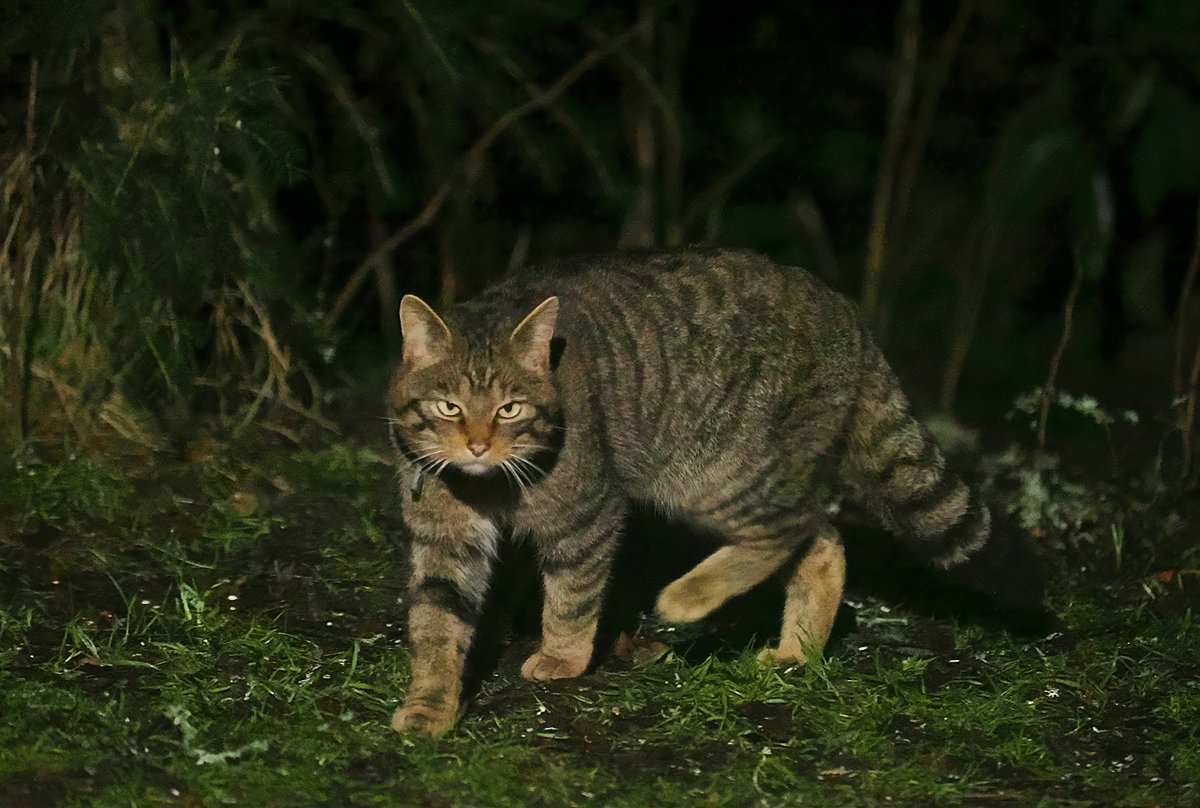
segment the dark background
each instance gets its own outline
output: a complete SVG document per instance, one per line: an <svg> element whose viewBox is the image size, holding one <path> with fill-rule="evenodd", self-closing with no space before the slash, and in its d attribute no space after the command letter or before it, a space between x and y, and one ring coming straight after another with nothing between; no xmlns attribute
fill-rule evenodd
<svg viewBox="0 0 1200 808"><path fill-rule="evenodd" d="M1200 184L1200 4L1169 0L1027 3L975 0L886 3L546 2L201 2L7 2L0 25L0 373L5 434L18 443L40 433L88 442L112 434L158 446L202 416L228 426L298 414L313 421L377 395L398 345L396 302L407 291L442 305L549 255L702 242L751 248L810 269L862 305L921 409L995 427L1018 397L1052 381L1057 389L1096 397L1105 411L1137 410L1149 450L1189 456L1200 336L1195 279ZM1049 440L1097 434L1092 420L1054 416Z"/></svg>

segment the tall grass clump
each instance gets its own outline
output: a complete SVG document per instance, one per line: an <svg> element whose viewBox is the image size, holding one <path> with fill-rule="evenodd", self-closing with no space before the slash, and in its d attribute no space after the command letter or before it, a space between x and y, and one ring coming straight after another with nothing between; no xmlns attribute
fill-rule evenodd
<svg viewBox="0 0 1200 808"><path fill-rule="evenodd" d="M36 432L87 439L103 428L151 448L161 443L174 418L205 402L225 416L265 402L294 402L293 378L299 368L280 329L280 320L295 318L299 305L280 306L294 289L286 271L289 243L275 212L274 195L297 178L304 148L286 126L276 77L241 64L237 42L186 59L173 42L162 48L146 3L128 2L106 10L95 4L74 7L71 14L51 3L13 10L0 43L0 71L21 91L3 98L0 156L0 402L6 438L19 444Z"/></svg>

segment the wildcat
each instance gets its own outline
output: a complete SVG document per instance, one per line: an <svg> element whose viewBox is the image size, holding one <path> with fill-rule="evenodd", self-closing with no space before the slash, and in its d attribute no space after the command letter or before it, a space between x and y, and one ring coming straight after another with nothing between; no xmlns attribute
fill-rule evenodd
<svg viewBox="0 0 1200 808"><path fill-rule="evenodd" d="M724 545L660 593L655 609L666 622L696 621L790 563L780 642L761 657L800 664L825 645L841 598L846 563L837 532L827 519L827 504L840 493L863 506L923 556L1004 605L1036 609L1043 588L1016 541L969 488L948 470L936 444L914 417L896 378L849 301L806 272L742 250L677 250L657 253L623 253L564 262L499 284L440 316L413 295L401 301L403 357L391 384L389 426L404 481L403 518L412 535L409 626L413 657L411 689L392 719L394 729L438 735L450 728L458 713L463 668L501 535L507 530L534 543L544 586L541 646L521 667L526 679L577 677L589 665L602 600L628 506L635 500L724 537Z"/></svg>

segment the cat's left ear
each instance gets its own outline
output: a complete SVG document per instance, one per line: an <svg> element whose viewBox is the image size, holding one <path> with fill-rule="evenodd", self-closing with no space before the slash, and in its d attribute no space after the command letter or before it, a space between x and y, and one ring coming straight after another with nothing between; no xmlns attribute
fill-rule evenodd
<svg viewBox="0 0 1200 808"><path fill-rule="evenodd" d="M533 309L512 332L510 338L517 360L523 367L538 373L548 373L550 369L551 343L554 336L558 311L558 297L550 297Z"/></svg>

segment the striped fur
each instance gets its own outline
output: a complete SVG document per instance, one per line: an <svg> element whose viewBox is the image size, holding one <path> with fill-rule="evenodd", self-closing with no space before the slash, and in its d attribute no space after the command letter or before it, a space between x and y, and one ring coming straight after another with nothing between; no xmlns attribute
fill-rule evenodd
<svg viewBox="0 0 1200 808"><path fill-rule="evenodd" d="M460 676L500 531L532 539L540 555L545 591L542 645L521 670L531 680L578 676L589 664L598 615L628 502L640 501L724 536L728 544L661 592L657 610L668 621L695 621L791 562L780 645L764 656L799 663L825 645L841 595L845 562L836 533L823 516L831 495L842 491L874 511L885 525L943 568L963 564L989 540L989 511L947 468L939 449L913 416L894 375L848 301L804 272L747 252L690 250L581 259L508 281L446 312L444 321L413 297L400 309L406 356L391 385L392 433L406 473L404 516L414 537L411 620L413 678L407 700L392 722L397 729L440 733L450 726L458 708ZM520 403L520 418L501 418L510 401Z"/></svg>

